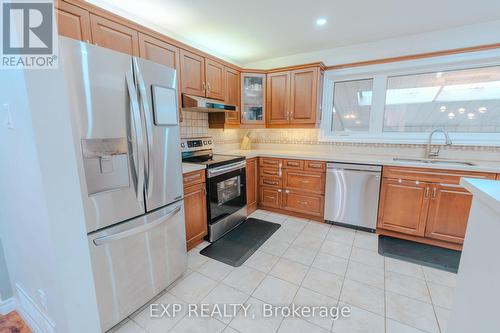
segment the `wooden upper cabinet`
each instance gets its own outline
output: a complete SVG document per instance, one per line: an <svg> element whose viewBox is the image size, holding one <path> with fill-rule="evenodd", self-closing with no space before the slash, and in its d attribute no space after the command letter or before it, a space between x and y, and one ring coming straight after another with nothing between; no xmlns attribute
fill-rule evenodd
<svg viewBox="0 0 500 333"><path fill-rule="evenodd" d="M240 76L239 72L231 68L225 67L225 102L230 105L234 105L238 107L237 112L226 112L226 123L230 124L239 125L240 123L240 112L239 108L240 102L240 90L239 86L240 82Z"/></svg>
<svg viewBox="0 0 500 333"><path fill-rule="evenodd" d="M176 47L163 41L153 37L146 35L142 33L139 33L139 56L149 60L178 70L180 66L180 58L179 54L180 50Z"/></svg>
<svg viewBox="0 0 500 333"><path fill-rule="evenodd" d="M224 100L225 98L225 70L224 65L210 59L206 58L205 60L206 88L206 97L215 99Z"/></svg>
<svg viewBox="0 0 500 333"><path fill-rule="evenodd" d="M409 181L398 179L392 179L384 178L382 182L378 225L377 227L416 236L424 236L428 207L431 184L422 182Z"/></svg>
<svg viewBox="0 0 500 333"><path fill-rule="evenodd" d="M139 51L138 32L135 30L126 26L99 16L90 13L91 29L93 42L94 44L120 52L136 56L139 56Z"/></svg>
<svg viewBox="0 0 500 333"><path fill-rule="evenodd" d="M277 124L288 124L290 120L289 98L290 94L290 72L279 72L277 73L272 73L267 75L267 101L266 120L266 124L272 125Z"/></svg>
<svg viewBox="0 0 500 333"><path fill-rule="evenodd" d="M90 43L92 41L90 25L90 15L88 11L77 6L68 3L64 1L55 2L57 9L57 19L58 33L59 35Z"/></svg>
<svg viewBox="0 0 500 333"><path fill-rule="evenodd" d="M291 123L300 123L315 124L318 111L318 86L319 68L307 68L309 69L304 69L292 71L291 74L290 115L290 119Z"/></svg>
<svg viewBox="0 0 500 333"><path fill-rule="evenodd" d="M459 185L451 184L435 184L432 190L428 216L425 233L426 237L454 243L463 244L467 226L468 219L472 201L472 195L465 189Z"/></svg>
<svg viewBox="0 0 500 333"><path fill-rule="evenodd" d="M182 49L181 49L180 53L181 75L181 92L183 93L205 97L205 58Z"/></svg>

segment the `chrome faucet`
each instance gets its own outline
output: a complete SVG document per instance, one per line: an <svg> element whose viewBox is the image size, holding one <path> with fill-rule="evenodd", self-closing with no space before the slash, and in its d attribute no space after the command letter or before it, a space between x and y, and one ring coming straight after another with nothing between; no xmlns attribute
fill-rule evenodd
<svg viewBox="0 0 500 333"><path fill-rule="evenodd" d="M433 135L438 132L442 132L445 137L445 145L447 146L452 145L452 142L449 136L448 132L443 129L434 129L429 135L426 151L425 156L426 160L427 159L438 157L440 149L440 147L437 148L437 150L433 151L431 146L432 142Z"/></svg>

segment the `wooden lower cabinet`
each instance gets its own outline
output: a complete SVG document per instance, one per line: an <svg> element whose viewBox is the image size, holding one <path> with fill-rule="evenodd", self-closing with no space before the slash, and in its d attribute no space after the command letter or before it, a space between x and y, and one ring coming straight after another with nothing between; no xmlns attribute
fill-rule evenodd
<svg viewBox="0 0 500 333"><path fill-rule="evenodd" d="M430 202L427 222L425 232L425 236L430 238L459 244L463 243L466 231L469 214L472 201L472 194L458 185L446 184L438 184L433 187Z"/></svg>
<svg viewBox="0 0 500 333"><path fill-rule="evenodd" d="M273 188L265 187L260 187L259 192L259 206L265 208L275 208L279 209L282 208L282 189Z"/></svg>
<svg viewBox="0 0 500 333"><path fill-rule="evenodd" d="M205 183L204 170L201 170L183 175L184 181L184 196L185 218L186 239L187 245L187 249L190 250L203 241L203 238L208 234L207 213L206 190Z"/></svg>
<svg viewBox="0 0 500 333"><path fill-rule="evenodd" d="M430 184L396 179L390 179L384 178L382 182L378 227L411 235L420 236L424 235L429 200Z"/></svg>
<svg viewBox="0 0 500 333"><path fill-rule="evenodd" d="M257 158L253 158L246 161L246 185L247 207L247 214L251 213L257 209L257 199L258 195L257 191L258 187L258 175L257 162Z"/></svg>
<svg viewBox="0 0 500 333"><path fill-rule="evenodd" d="M400 167L384 167L377 228L377 233L457 250L461 250L464 240L472 199L472 195L460 185L460 179L464 177L471 178L496 179L496 174L477 172L456 171L440 169L431 169Z"/></svg>
<svg viewBox="0 0 500 333"><path fill-rule="evenodd" d="M311 215L319 216L323 216L324 212L324 196L320 195L316 195L305 193L300 193L288 190L285 190L285 194L283 196L283 209L290 211Z"/></svg>
<svg viewBox="0 0 500 333"><path fill-rule="evenodd" d="M325 175L325 171L324 162L312 161L308 161L293 159L259 158L259 199L258 206L262 208L271 210L282 213L323 221L324 211ZM309 169L305 168L312 163L315 164Z"/></svg>

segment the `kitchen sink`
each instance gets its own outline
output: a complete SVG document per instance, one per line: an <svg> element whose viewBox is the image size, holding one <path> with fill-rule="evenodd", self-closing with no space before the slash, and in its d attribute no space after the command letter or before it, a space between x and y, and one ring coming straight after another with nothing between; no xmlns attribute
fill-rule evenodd
<svg viewBox="0 0 500 333"><path fill-rule="evenodd" d="M437 159L415 158L393 158L394 161L402 162L415 163L420 163L441 164L462 165L471 166L476 165L472 162L456 160L442 159Z"/></svg>

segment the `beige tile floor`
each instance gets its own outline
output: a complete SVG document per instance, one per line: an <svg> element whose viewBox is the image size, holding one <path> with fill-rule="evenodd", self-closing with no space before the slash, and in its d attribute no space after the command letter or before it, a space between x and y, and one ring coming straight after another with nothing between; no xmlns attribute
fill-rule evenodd
<svg viewBox="0 0 500 333"><path fill-rule="evenodd" d="M457 280L455 274L380 256L377 252L377 235L259 210L254 213L254 217L278 223L283 225L267 242L240 267L235 268L198 254L207 243L202 244L188 253L188 272L154 303L172 304L203 303L218 304L239 303L252 304L251 311L254 317L238 315L233 318L200 318L188 317L185 310L174 318L150 319L148 307L138 312L116 331L120 333L214 332L264 333L268 332L291 333L297 332L372 333L384 332L391 333L444 332L452 304L453 290ZM263 318L260 310L262 303L330 306L347 305L351 308L351 317L335 320L319 317L307 318Z"/></svg>

